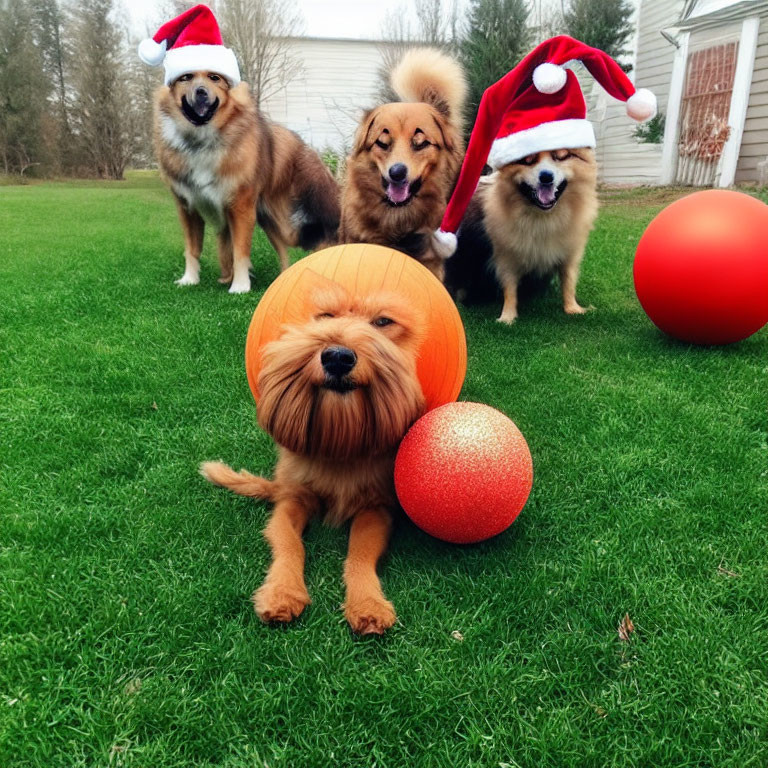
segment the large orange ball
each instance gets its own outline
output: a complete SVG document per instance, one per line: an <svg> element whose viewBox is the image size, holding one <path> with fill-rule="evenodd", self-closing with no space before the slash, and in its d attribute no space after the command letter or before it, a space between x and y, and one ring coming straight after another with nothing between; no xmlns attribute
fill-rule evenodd
<svg viewBox="0 0 768 768"><path fill-rule="evenodd" d="M257 383L261 362L261 351L265 344L277 338L284 323L309 318L308 302L318 281L317 275L336 282L354 295L367 295L378 291L397 292L427 311L427 331L419 353L417 371L428 409L453 401L458 397L466 374L467 356L466 340L462 321L454 303L441 283L429 270L412 258L398 251L377 245L353 244L332 247L312 254L291 266L270 285L256 308L247 335L245 355L246 370L250 388L257 402L259 398Z"/></svg>
<svg viewBox="0 0 768 768"><path fill-rule="evenodd" d="M697 344L718 345L739 341L753 334L768 322L768 205L744 193L722 190L710 190L692 194L669 205L651 222L638 245L634 265L634 278L637 297L651 321L663 331L680 340Z"/></svg>
<svg viewBox="0 0 768 768"><path fill-rule="evenodd" d="M415 524L434 537L453 543L475 543L499 534L515 520L527 501L533 482L532 458L525 438L517 427L506 415L486 405L467 402L455 402L435 409L418 420L402 441L395 462L395 487L402 507Z"/></svg>

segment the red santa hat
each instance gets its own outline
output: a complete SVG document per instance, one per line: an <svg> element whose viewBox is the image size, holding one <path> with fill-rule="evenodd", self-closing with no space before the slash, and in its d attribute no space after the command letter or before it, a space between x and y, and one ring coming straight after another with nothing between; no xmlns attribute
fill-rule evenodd
<svg viewBox="0 0 768 768"><path fill-rule="evenodd" d="M455 251L457 230L486 163L496 169L537 152L597 146L592 123L586 119L586 105L577 76L563 65L575 60L581 61L590 73L609 94L626 103L628 115L639 122L651 119L656 113L657 107L655 95L647 89L637 90L617 63L604 52L567 36L559 36L541 43L514 69L486 90L481 100L476 120L456 187L447 207L440 229L434 233L434 247L446 259Z"/></svg>
<svg viewBox="0 0 768 768"><path fill-rule="evenodd" d="M200 3L162 26L153 37L143 40L138 47L138 56L146 63L152 66L165 65L165 84L169 85L182 75L197 71L209 71L219 74L228 80L232 86L240 83L240 72L234 52L224 46L217 21L211 9Z"/></svg>

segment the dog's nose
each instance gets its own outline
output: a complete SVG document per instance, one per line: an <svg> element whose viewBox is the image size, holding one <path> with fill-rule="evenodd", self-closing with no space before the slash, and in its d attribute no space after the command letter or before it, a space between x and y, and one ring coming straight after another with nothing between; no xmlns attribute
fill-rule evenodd
<svg viewBox="0 0 768 768"><path fill-rule="evenodd" d="M406 165L402 163L398 163L389 168L389 177L392 182L399 183L405 181L408 175L408 169Z"/></svg>
<svg viewBox="0 0 768 768"><path fill-rule="evenodd" d="M544 185L548 185L554 183L555 177L553 172L545 170L542 170L539 175L539 182Z"/></svg>
<svg viewBox="0 0 768 768"><path fill-rule="evenodd" d="M357 358L354 351L345 347L339 346L325 348L321 354L321 363L324 370L328 375L336 378L340 378L346 375L355 367Z"/></svg>
<svg viewBox="0 0 768 768"><path fill-rule="evenodd" d="M197 100L208 100L208 92L205 87L200 86L195 90L195 95Z"/></svg>

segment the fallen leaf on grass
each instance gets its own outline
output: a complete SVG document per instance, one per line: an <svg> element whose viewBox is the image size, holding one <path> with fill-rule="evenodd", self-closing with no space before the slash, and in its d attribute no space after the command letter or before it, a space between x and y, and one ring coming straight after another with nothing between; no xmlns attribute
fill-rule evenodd
<svg viewBox="0 0 768 768"><path fill-rule="evenodd" d="M451 633L451 637L455 640L460 642L464 640L464 637L462 633L456 630Z"/></svg>
<svg viewBox="0 0 768 768"><path fill-rule="evenodd" d="M635 629L634 625L627 612L618 627L618 631L619 639L623 642L629 642L631 636Z"/></svg>

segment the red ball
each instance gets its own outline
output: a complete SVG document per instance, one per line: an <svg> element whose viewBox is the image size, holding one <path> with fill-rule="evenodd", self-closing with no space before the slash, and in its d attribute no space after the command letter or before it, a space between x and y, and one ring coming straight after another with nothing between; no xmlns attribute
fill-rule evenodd
<svg viewBox="0 0 768 768"><path fill-rule="evenodd" d="M671 204L653 219L639 242L634 263L634 278L636 293L644 310L655 325L668 334L683 341L699 344L718 345L739 341L753 334L768 322L768 206L756 199L743 193L723 190L709 190L692 194Z"/></svg>
<svg viewBox="0 0 768 768"><path fill-rule="evenodd" d="M502 413L486 405L466 402L453 402L432 410L416 422L402 441L395 463L395 487L402 507L417 526L437 539L460 544L479 542L501 533L515 520L527 501L533 482L532 458L525 438L514 423Z"/></svg>

